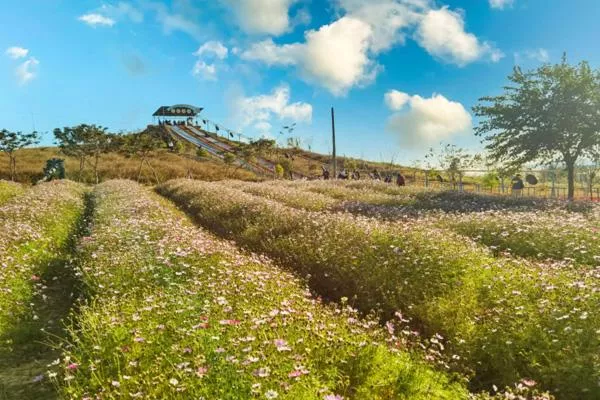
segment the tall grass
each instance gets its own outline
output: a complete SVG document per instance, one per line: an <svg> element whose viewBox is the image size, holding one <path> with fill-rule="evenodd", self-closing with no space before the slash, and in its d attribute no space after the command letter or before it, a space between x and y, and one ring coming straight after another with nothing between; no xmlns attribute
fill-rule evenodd
<svg viewBox="0 0 600 400"><path fill-rule="evenodd" d="M488 389L511 384L525 378L532 378L544 389L550 390L566 399L593 399L599 397L600 311L597 306L600 300L599 269L576 270L518 259L496 258L486 249L461 236L431 224L414 222L396 225L342 215L306 212L215 184L179 179L159 186L158 191L181 205L202 224L254 250L270 255L309 279L313 288L321 294L333 299L350 298L352 303L364 311L380 308L387 317L398 311L412 318L412 324L428 336L441 333L448 351L448 363L453 367L472 372L472 387Z"/></svg>
<svg viewBox="0 0 600 400"><path fill-rule="evenodd" d="M246 170L226 165L221 162L209 160L198 161L187 156L164 151L160 151L150 158L152 169L145 165L142 170L141 183L156 184L170 179L186 177L211 181L226 179L257 180L256 175ZM83 175L79 177L79 161L74 158L65 156L59 153L58 148L48 147L50 148L30 148L17 151L17 180L24 183L35 183L43 177L43 170L46 160L57 157L65 160L66 175L68 179L90 183L95 183L95 177L90 166L86 166ZM138 176L140 160L134 157L129 158L117 153L109 153L101 156L99 163L99 173L101 180L118 179L128 179L137 180ZM9 179L10 175L8 159L4 154L0 153L0 178Z"/></svg>

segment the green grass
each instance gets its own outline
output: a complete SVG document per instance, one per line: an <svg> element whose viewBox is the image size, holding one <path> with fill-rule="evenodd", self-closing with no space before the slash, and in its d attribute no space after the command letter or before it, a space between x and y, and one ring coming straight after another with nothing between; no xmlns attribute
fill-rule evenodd
<svg viewBox="0 0 600 400"><path fill-rule="evenodd" d="M96 207L91 235L84 239L79 255L82 275L89 301L79 310L68 347L62 357L56 381L64 398L99 397L105 398L226 399L268 398L320 400L339 395L346 399L453 399L468 398L464 386L393 345L394 339L370 321L359 318L354 310L344 307L336 309L322 304L310 295L300 280L255 256L242 254L232 246L198 229L168 202L131 182L116 181L102 184L94 190Z"/></svg>

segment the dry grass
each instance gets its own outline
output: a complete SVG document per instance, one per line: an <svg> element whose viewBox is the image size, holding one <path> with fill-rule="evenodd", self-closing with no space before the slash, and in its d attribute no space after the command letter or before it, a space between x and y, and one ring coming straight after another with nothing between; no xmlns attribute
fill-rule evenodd
<svg viewBox="0 0 600 400"><path fill-rule="evenodd" d="M183 155L162 151L150 158L152 169L145 165L142 170L140 182L147 184L154 184L175 178L190 177L200 180L214 181L225 179L257 180L256 175L249 171L226 165L214 160L199 160ZM77 159L60 154L58 148L53 147L22 149L17 153L17 178L19 182L30 183L35 182L42 178L46 160L56 157L65 159L66 177L73 180L78 180L79 163ZM128 158L116 153L110 153L102 156L99 165L100 180L117 179L128 179L137 180L140 160L136 158ZM5 154L0 153L0 179L10 179L8 158ZM86 166L83 173L82 180L88 183L95 183L91 166Z"/></svg>

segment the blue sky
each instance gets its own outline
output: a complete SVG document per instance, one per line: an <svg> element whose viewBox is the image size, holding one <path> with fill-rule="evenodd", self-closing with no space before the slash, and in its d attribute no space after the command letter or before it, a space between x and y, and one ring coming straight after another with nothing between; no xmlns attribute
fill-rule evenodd
<svg viewBox="0 0 600 400"><path fill-rule="evenodd" d="M595 0L579 0L567 3L560 0L322 0L129 0L125 1L65 0L26 0L4 4L0 20L0 129L47 132L43 143L51 144L53 128L84 123L98 123L116 132L141 129L151 122L151 114L158 106L185 103L204 107L204 117L251 137L269 136L278 138L281 127L297 121L296 135L318 152L330 152L330 106L335 106L339 154L407 163L422 158L427 148L445 142L477 150L479 141L471 132L477 121L470 112L479 97L499 93L515 63L530 69L544 62L556 62L566 50L571 61L589 60L595 68L600 66L600 4Z"/></svg>

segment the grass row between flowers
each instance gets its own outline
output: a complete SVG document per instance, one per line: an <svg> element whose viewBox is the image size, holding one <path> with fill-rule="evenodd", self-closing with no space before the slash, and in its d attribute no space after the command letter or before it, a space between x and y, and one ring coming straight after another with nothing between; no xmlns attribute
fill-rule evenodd
<svg viewBox="0 0 600 400"><path fill-rule="evenodd" d="M79 254L81 272L90 300L78 310L69 348L62 359L56 379L64 398L251 399L460 399L468 396L465 387L404 352L393 349L387 341L391 339L378 328L376 322L359 319L356 312L346 307L334 309L314 299L298 279L256 256L240 254L235 247L197 228L169 202L133 182L111 181L97 186L94 192L95 206L91 235L83 239Z"/></svg>
<svg viewBox="0 0 600 400"><path fill-rule="evenodd" d="M22 193L24 190L23 186L19 184L13 182L0 180L0 205L4 204L5 202L18 195Z"/></svg>
<svg viewBox="0 0 600 400"><path fill-rule="evenodd" d="M591 399L600 396L598 381L600 370L600 311L597 306L600 299L599 272L594 270L577 271L508 258L495 258L491 252L464 237L433 225L410 221L401 226L339 214L317 213L295 209L218 184L186 180L175 180L159 186L157 190L183 207L203 225L256 251L267 254L308 277L312 287L322 295L335 299L347 297L361 310L382 309L386 316L398 311L411 318L412 327L418 327L429 337L439 332L446 338L447 362L451 367L472 372L473 388L491 389L492 385L504 386L528 377L565 399Z"/></svg>
<svg viewBox="0 0 600 400"><path fill-rule="evenodd" d="M0 289L0 397L10 399L46 398L49 387L31 381L46 367L38 362L48 355L46 346L39 343L48 339L47 333L58 334L60 330L58 319L68 312L70 299L59 298L54 290L58 284L69 295L69 288L64 285L68 278L63 272L63 266L67 260L72 236L77 230L84 212L84 186L68 181L62 181L43 184L33 187L20 196L9 201L0 207Z"/></svg>

